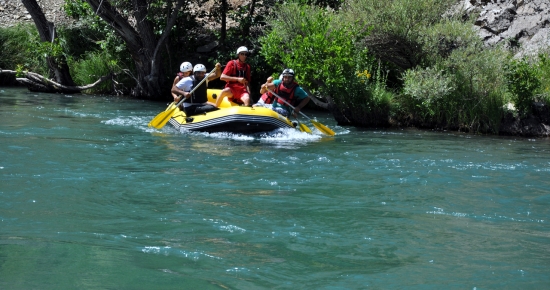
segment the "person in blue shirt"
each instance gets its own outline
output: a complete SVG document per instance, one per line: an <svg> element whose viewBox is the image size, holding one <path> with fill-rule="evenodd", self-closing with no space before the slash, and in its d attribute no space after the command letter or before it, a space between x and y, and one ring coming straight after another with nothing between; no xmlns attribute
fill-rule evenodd
<svg viewBox="0 0 550 290"><path fill-rule="evenodd" d="M264 94L257 104L254 106L265 106L265 104L271 104L271 109L276 112L286 117L290 116L292 114L295 118L302 108L309 102L310 98L307 94L299 85L295 80L295 72L291 69L283 69L282 76L282 80L277 80L271 81L269 78L266 83L262 85L261 94ZM270 92L271 91L278 95L282 100ZM294 108L288 105L285 101L292 105Z"/></svg>

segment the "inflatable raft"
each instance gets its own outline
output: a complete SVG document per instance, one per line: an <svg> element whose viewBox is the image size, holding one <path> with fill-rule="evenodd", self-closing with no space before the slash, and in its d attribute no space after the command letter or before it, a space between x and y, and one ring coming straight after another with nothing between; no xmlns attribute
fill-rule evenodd
<svg viewBox="0 0 550 290"><path fill-rule="evenodd" d="M199 115L188 116L180 109L176 108L169 122L173 127L180 131L197 131L213 133L214 132L225 132L247 134L272 131L279 128L295 128L296 126L287 118L275 112L268 108L260 107L243 107L229 101L225 98L220 106L219 110ZM208 89L208 97L210 102L215 103L222 90L217 89ZM167 110L173 109L176 104L171 104Z"/></svg>

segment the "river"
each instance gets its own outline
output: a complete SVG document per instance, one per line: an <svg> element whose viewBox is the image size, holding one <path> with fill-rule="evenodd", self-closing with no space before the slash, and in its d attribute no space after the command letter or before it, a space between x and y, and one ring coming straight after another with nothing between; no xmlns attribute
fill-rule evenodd
<svg viewBox="0 0 550 290"><path fill-rule="evenodd" d="M252 136L177 132L169 124L159 130L147 127L148 122L165 108L165 104L111 96L61 95L34 93L18 88L0 88L0 289L548 289L550 285L550 139L529 139L414 130L364 129L338 126L328 113L304 112L337 132L334 137L287 130ZM301 121L313 128L306 118Z"/></svg>

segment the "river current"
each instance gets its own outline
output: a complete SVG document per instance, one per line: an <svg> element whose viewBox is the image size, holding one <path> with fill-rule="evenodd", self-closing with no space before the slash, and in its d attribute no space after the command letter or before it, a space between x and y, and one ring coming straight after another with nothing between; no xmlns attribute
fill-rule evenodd
<svg viewBox="0 0 550 290"><path fill-rule="evenodd" d="M148 122L165 108L165 104L112 96L62 95L34 93L18 88L0 88L0 289L549 289L550 281L550 139L529 139L414 130L362 129L338 126L328 113L304 112L337 132L334 137L287 130L249 136L242 135L177 132L168 124L160 130L147 127ZM306 118L300 120L314 130Z"/></svg>

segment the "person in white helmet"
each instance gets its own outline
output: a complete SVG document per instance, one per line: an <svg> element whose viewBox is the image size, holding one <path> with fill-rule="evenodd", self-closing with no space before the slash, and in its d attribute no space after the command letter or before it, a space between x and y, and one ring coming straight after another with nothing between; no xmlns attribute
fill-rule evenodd
<svg viewBox="0 0 550 290"><path fill-rule="evenodd" d="M251 66L246 62L249 55L249 51L246 47L242 46L237 49L237 59L228 62L220 78L221 80L226 82L226 85L219 96L216 101L216 107L219 107L226 96L228 97L230 101L247 106L251 106L251 102L249 84L251 80Z"/></svg>
<svg viewBox="0 0 550 290"><path fill-rule="evenodd" d="M286 117L290 116L292 114L295 118L302 108L307 105L310 99L308 95L299 85L295 80L295 74L294 70L288 68L283 70L282 74L282 80L278 79L271 82L269 81L262 85L261 93L265 95L265 99L262 95L263 103L272 104L270 109ZM270 93L270 91L274 92L285 101L278 98L274 95ZM284 101L289 102L294 108L288 106Z"/></svg>
<svg viewBox="0 0 550 290"><path fill-rule="evenodd" d="M208 82L220 77L221 73L221 67L220 63L216 63L216 72L213 74L207 74L205 65L197 64L193 69L193 75L182 79L172 88L172 92L185 98L183 102L183 108L186 115L189 116L201 114L219 109L212 103L208 102L207 92ZM192 94L190 93L206 76L207 80L198 87ZM180 100L178 97L178 103Z"/></svg>
<svg viewBox="0 0 550 290"><path fill-rule="evenodd" d="M181 80L186 77L190 76L193 69L192 63L188 62L183 62L180 66L180 72L178 72L173 82L173 86L174 86ZM182 97L172 93L173 98L176 103L179 101L179 97Z"/></svg>

